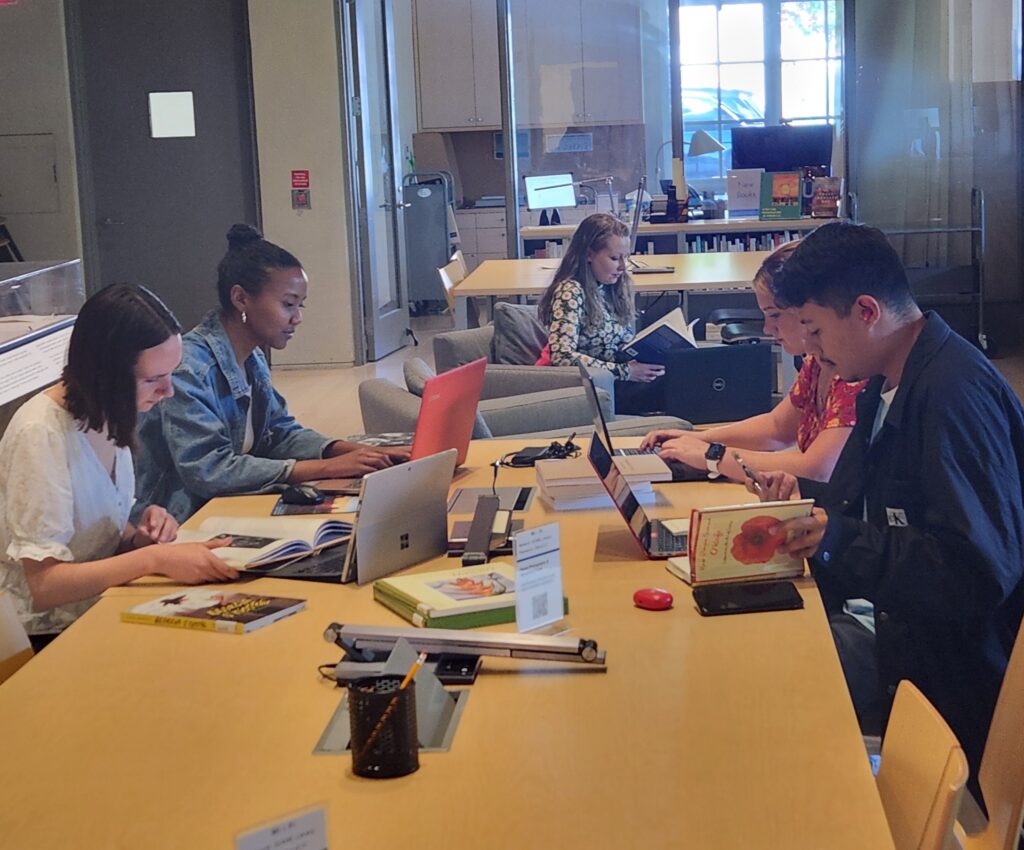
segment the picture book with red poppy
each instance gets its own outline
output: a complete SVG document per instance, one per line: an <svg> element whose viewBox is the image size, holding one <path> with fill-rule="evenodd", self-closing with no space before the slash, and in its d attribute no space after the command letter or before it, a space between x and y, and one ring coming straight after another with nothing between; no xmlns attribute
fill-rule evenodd
<svg viewBox="0 0 1024 850"><path fill-rule="evenodd" d="M786 532L779 528L782 521L811 515L813 499L798 500L722 506L696 509L691 514L689 534L688 556L670 559L667 565L668 570L689 584L696 585L718 582L801 576L804 571L804 561L779 552L778 548L786 539Z"/></svg>

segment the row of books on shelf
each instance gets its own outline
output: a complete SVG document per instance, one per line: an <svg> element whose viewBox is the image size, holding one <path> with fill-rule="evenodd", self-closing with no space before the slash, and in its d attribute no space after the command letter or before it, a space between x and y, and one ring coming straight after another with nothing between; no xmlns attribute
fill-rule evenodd
<svg viewBox="0 0 1024 850"><path fill-rule="evenodd" d="M801 237L803 233L793 230L785 230L754 234L727 234L688 236L682 248L682 253L737 252L774 250L785 243Z"/></svg>

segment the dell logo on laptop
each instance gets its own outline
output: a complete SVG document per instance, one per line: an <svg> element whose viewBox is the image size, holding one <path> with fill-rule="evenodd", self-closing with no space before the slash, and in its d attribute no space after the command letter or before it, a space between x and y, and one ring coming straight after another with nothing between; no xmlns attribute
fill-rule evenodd
<svg viewBox="0 0 1024 850"><path fill-rule="evenodd" d="M721 377L718 377L713 380L712 385L713 390L719 392L723 391L726 387L726 383L725 379Z"/></svg>

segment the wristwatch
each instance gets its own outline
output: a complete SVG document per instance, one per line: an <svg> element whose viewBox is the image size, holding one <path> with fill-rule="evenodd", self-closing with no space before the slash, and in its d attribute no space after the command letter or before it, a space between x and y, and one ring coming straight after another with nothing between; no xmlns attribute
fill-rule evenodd
<svg viewBox="0 0 1024 850"><path fill-rule="evenodd" d="M714 442L709 445L705 455L705 459L710 479L714 479L720 476L719 463L725 456L726 448L724 444Z"/></svg>

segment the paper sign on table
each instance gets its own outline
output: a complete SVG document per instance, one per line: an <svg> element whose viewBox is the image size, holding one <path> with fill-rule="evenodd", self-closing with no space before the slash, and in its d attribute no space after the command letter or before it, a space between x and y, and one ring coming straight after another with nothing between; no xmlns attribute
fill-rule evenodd
<svg viewBox="0 0 1024 850"><path fill-rule="evenodd" d="M255 829L237 837L235 843L235 850L328 850L325 809L320 807L289 815L280 820Z"/></svg>
<svg viewBox="0 0 1024 850"><path fill-rule="evenodd" d="M563 617L562 570L560 556L560 529L556 522L547 525L518 532L513 538L513 549L516 566L516 620L518 632L526 632L554 623Z"/></svg>

